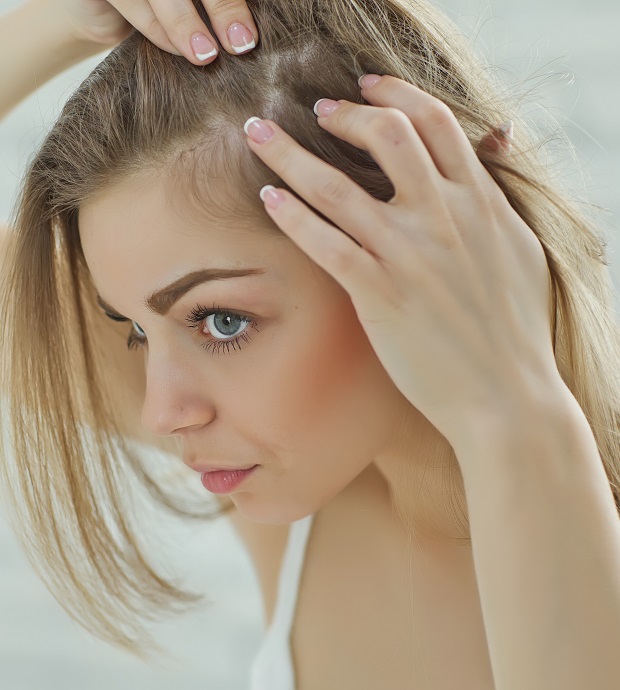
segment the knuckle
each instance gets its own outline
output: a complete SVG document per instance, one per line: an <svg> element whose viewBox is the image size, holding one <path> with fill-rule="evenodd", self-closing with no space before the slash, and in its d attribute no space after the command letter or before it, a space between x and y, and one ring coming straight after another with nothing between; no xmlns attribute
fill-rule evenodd
<svg viewBox="0 0 620 690"><path fill-rule="evenodd" d="M150 15L146 21L142 30L143 34L152 41L155 39L160 40L167 36L157 17L154 15Z"/></svg>
<svg viewBox="0 0 620 690"><path fill-rule="evenodd" d="M321 203L331 206L343 204L349 200L351 193L351 185L349 180L342 174L336 174L334 175L328 175L316 185L314 192L315 198Z"/></svg>
<svg viewBox="0 0 620 690"><path fill-rule="evenodd" d="M355 265L354 254L350 247L347 246L340 243L335 243L335 245L330 247L325 258L325 263L335 272L339 275L345 275L351 273Z"/></svg>
<svg viewBox="0 0 620 690"><path fill-rule="evenodd" d="M210 15L213 14L218 15L222 14L227 15L237 11L241 8L245 8L245 2L238 0L212 0L208 4L207 10Z"/></svg>
<svg viewBox="0 0 620 690"><path fill-rule="evenodd" d="M202 22L193 7L181 9L175 17L173 25L168 28L168 31L177 38L184 38L188 32L196 30L196 26L202 26Z"/></svg>
<svg viewBox="0 0 620 690"><path fill-rule="evenodd" d="M422 114L422 118L426 123L432 127L441 127L452 126L455 121L455 116L447 105L439 99L431 97L425 107Z"/></svg>
<svg viewBox="0 0 620 690"><path fill-rule="evenodd" d="M408 132L411 127L411 122L405 113L397 108L389 107L384 107L370 121L368 127L370 135L377 138L399 141L406 137Z"/></svg>
<svg viewBox="0 0 620 690"><path fill-rule="evenodd" d="M136 27L141 33L162 50L180 55L179 49L163 27L157 17L151 15L144 20L145 21Z"/></svg>
<svg viewBox="0 0 620 690"><path fill-rule="evenodd" d="M280 176L285 179L288 175L288 171L293 167L293 151L287 142L275 138L274 140L270 142L270 159L269 166L273 166Z"/></svg>

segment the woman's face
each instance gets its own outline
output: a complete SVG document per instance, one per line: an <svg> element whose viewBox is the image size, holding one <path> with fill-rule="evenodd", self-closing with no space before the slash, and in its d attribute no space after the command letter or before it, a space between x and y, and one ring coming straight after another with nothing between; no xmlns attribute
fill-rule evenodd
<svg viewBox="0 0 620 690"><path fill-rule="evenodd" d="M101 300L137 325L127 325L142 342L147 377L142 422L151 433L181 437L185 463L195 468L207 465L244 468L260 464L229 496L248 519L273 524L287 523L315 512L347 486L393 442L406 401L393 384L372 349L346 291L284 235L231 220L226 226L182 213L172 200L162 175L151 174L118 183L80 209L80 235L85 256ZM259 270L258 274L201 282L188 290L156 299L158 312L147 306L146 299L188 274L207 269ZM217 315L192 324L187 319L213 307L239 314L243 319ZM238 344L221 346L241 334Z"/></svg>

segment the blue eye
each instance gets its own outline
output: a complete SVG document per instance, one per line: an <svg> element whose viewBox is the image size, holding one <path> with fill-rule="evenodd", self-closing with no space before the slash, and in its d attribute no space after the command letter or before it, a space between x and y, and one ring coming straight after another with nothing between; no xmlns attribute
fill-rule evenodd
<svg viewBox="0 0 620 690"><path fill-rule="evenodd" d="M146 335L142 328L136 323L138 322L132 322L133 330L137 333L138 337L145 339Z"/></svg>
<svg viewBox="0 0 620 690"><path fill-rule="evenodd" d="M145 333L141 327L135 322L131 322L132 326L129 335L127 339L127 345L128 349L137 349L143 346L146 341L146 337Z"/></svg>
<svg viewBox="0 0 620 690"><path fill-rule="evenodd" d="M200 329L201 335L208 335L204 331L204 326L213 339L202 342L201 346L216 353L225 348L227 352L241 348L241 341L250 342L250 338L247 332L250 326L258 331L258 329L254 319L214 306L211 310L197 304L186 319L189 328ZM136 322L132 322L132 329L126 342L129 349L141 348L147 341L145 332Z"/></svg>
<svg viewBox="0 0 620 690"><path fill-rule="evenodd" d="M240 335L239 327L246 327L251 322L247 318L228 312L221 311L208 314L205 318L201 318L200 321L205 320L211 335L218 339L226 339ZM224 338L219 338L216 331L222 334Z"/></svg>
<svg viewBox="0 0 620 690"><path fill-rule="evenodd" d="M196 329L205 323L210 334L215 340L207 340L200 345L214 353L226 348L226 352L241 348L241 340L250 341L247 331L250 325L257 330L257 326L253 319L215 306L211 309L207 309L197 304L187 319L190 328ZM199 332L204 333L202 327ZM218 331L222 337L217 336Z"/></svg>

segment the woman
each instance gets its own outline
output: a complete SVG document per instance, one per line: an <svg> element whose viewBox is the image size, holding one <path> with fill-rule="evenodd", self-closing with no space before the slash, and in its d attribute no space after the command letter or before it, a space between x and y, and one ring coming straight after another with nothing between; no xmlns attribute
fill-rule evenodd
<svg viewBox="0 0 620 690"><path fill-rule="evenodd" d="M4 382L10 436L3 467L23 529L45 570L42 574L75 618L101 637L138 653L150 647L139 620L147 610L193 599L152 570L142 555L126 486L130 467L166 505L174 502L124 443L129 436L175 451L221 501L248 545L261 580L270 629L252 672L253 688L612 688L620 628L617 405L619 345L603 242L580 212L555 189L522 129L509 159L493 145L474 151L486 132L513 115L446 19L425 3L273 0L249 3L261 42L241 59L223 52L203 70L182 40L157 47L136 32L115 49L73 95L30 166L8 246L3 305ZM144 357L121 351L119 334ZM386 76L361 82L364 73Z"/></svg>

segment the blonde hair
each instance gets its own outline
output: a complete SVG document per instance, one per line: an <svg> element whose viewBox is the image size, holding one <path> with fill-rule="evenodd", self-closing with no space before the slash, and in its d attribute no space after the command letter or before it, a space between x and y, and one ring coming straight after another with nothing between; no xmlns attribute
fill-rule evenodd
<svg viewBox="0 0 620 690"><path fill-rule="evenodd" d="M620 382L620 348L604 241L588 218L553 182L549 165L540 160L534 137L488 75L488 70L451 22L423 0L248 0L261 36L257 49L240 58L222 52L212 64L202 68L158 49L137 32L112 51L72 95L29 167L20 196L2 298L2 370L5 418L9 421L1 466L23 543L43 580L72 617L98 637L138 655L160 650L143 627L149 611L160 612L201 600L158 574L148 562L129 521L128 473L133 472L157 500L178 513L200 519L211 516L185 507L161 488L124 441L108 397L90 327L95 294L79 243L78 218L79 205L122 178L155 167L165 169L203 213L216 218L245 215L271 223L257 195L264 183L288 188L245 144L242 125L251 114L279 121L301 145L344 172L378 199L389 201L394 188L371 157L318 127L311 106L321 96L362 102L356 79L365 72L394 75L416 85L450 106L474 147L490 129L513 117L518 133L510 158L480 149L479 156L511 203L540 240L546 254L553 286L552 317L555 353L559 372L579 403L592 427L619 510L620 443L617 435ZM205 22L210 23L200 2L195 3Z"/></svg>

